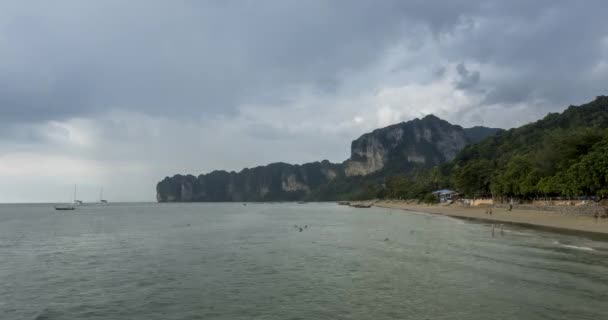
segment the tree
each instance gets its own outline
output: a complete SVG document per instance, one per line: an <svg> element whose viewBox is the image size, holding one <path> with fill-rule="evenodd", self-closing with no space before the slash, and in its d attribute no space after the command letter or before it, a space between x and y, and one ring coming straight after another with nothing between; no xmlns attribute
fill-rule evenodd
<svg viewBox="0 0 608 320"><path fill-rule="evenodd" d="M608 141L602 141L594 146L590 153L582 157L567 170L566 175L570 185L569 191L573 195L583 195L587 196L594 195L601 197L608 195Z"/></svg>
<svg viewBox="0 0 608 320"><path fill-rule="evenodd" d="M526 155L516 155L511 158L505 167L498 171L492 179L492 191L495 196L529 197L537 193L537 185L540 178L539 172L533 166L533 165Z"/></svg>
<svg viewBox="0 0 608 320"><path fill-rule="evenodd" d="M424 197L420 200L423 202L427 204L434 204L439 202L437 198L434 194L430 193L428 193L424 195Z"/></svg>
<svg viewBox="0 0 608 320"><path fill-rule="evenodd" d="M492 174L494 167L491 161L487 160L472 160L461 167L455 170L453 180L455 188L460 192L470 196L474 195L476 193L489 193Z"/></svg>

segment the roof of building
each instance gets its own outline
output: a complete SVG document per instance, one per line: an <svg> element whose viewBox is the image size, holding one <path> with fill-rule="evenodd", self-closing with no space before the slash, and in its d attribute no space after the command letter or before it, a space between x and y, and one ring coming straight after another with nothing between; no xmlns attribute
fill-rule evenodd
<svg viewBox="0 0 608 320"><path fill-rule="evenodd" d="M442 189L434 191L431 193L438 195L443 195L456 193L455 191L447 189Z"/></svg>

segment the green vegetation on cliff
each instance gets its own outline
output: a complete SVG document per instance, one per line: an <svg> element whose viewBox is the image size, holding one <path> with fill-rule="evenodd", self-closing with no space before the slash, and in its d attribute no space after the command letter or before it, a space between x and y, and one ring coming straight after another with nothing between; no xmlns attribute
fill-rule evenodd
<svg viewBox="0 0 608 320"><path fill-rule="evenodd" d="M422 175L412 181L387 184L383 194L389 197L397 192L409 196L422 194L416 186L425 186L425 192L440 187L452 188L468 196L479 194L491 194L495 197L506 197L529 198L548 196L574 197L585 196L604 197L608 195L608 97L601 96L591 102L580 106L571 106L561 114L553 113L538 121L521 127L502 132L466 147L450 162L434 169L439 177L430 174ZM438 180L439 184L431 183Z"/></svg>

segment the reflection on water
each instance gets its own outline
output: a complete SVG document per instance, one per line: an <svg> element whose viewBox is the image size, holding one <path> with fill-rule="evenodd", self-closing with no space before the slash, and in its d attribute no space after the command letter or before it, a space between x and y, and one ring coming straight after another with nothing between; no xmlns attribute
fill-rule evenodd
<svg viewBox="0 0 608 320"><path fill-rule="evenodd" d="M46 205L1 205L0 211L0 319L399 319L605 319L608 311L608 244L583 238L509 227L492 238L490 225L471 223L435 215L407 213L389 209L354 209L336 204L305 204L134 204L82 207L74 212L58 212Z"/></svg>

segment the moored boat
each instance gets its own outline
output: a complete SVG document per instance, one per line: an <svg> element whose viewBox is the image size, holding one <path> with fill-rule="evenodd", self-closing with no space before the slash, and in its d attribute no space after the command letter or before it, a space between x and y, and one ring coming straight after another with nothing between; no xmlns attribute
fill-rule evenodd
<svg viewBox="0 0 608 320"><path fill-rule="evenodd" d="M372 204L352 204L351 202L350 206L356 208L368 208L372 207Z"/></svg>
<svg viewBox="0 0 608 320"><path fill-rule="evenodd" d="M62 204L54 206L54 209L63 211L64 210L75 210L76 206L78 205L82 205L82 201L76 199L77 188L75 184L74 187L74 189L73 200L71 204Z"/></svg>
<svg viewBox="0 0 608 320"><path fill-rule="evenodd" d="M103 198L103 187L100 187L99 204L103 205L107 205L108 203L108 201Z"/></svg>
<svg viewBox="0 0 608 320"><path fill-rule="evenodd" d="M58 205L53 208L56 210L75 210L75 206L71 205Z"/></svg>

